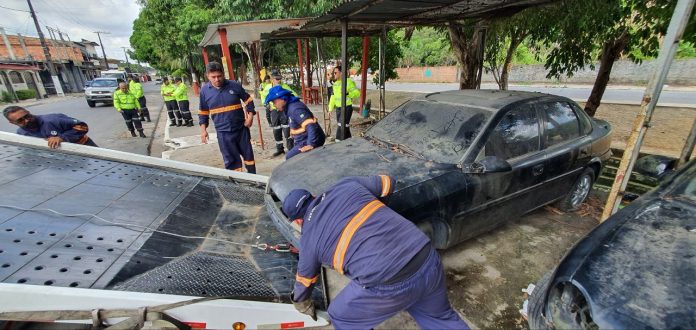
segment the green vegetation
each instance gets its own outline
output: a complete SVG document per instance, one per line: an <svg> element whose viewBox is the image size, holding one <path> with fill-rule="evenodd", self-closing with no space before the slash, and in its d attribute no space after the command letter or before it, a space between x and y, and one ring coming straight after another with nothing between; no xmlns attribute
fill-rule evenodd
<svg viewBox="0 0 696 330"><path fill-rule="evenodd" d="M25 100L29 99L36 98L36 92L33 90L27 89L23 89L25 90L16 90L16 94L18 99L21 100Z"/></svg>
<svg viewBox="0 0 696 330"><path fill-rule="evenodd" d="M4 103L9 103L13 101L12 96L9 92L5 91L2 91L2 93L0 97L0 101Z"/></svg>

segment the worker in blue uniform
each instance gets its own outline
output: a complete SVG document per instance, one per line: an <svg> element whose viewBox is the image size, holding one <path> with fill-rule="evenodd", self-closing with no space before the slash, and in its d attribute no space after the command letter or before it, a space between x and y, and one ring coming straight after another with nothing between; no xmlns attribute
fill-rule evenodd
<svg viewBox="0 0 696 330"><path fill-rule="evenodd" d="M286 112L289 122L290 133L294 143L293 148L289 150L286 156L286 160L300 153L307 152L324 144L326 136L313 114L303 102L290 91L284 88L280 85L276 85L270 89L264 103L273 102L275 109L279 112Z"/></svg>
<svg viewBox="0 0 696 330"><path fill-rule="evenodd" d="M46 139L48 143L48 147L54 149L58 148L62 142L67 142L97 147L97 145L87 135L88 129L88 125L82 121L72 118L60 113L41 115L33 115L27 110L19 106L9 106L3 110L3 114L8 121L13 124L19 126L16 134L35 137Z"/></svg>
<svg viewBox="0 0 696 330"><path fill-rule="evenodd" d="M253 122L253 117L256 113L252 96L245 91L241 84L235 81L225 79L222 65L217 62L210 62L206 67L206 74L209 82L201 88L199 103L199 123L201 130L201 142L205 144L208 140L207 128L209 124L209 118L213 121L217 135L219 147L222 154L226 169L241 171L244 165L248 173L256 173L256 169L249 128Z"/></svg>
<svg viewBox="0 0 696 330"><path fill-rule="evenodd" d="M283 211L289 219L301 224L300 255L292 299L297 310L315 318L314 304L311 299L311 291L318 278L322 266L331 267L352 280L329 305L328 312L333 326L337 329L370 329L402 310L409 312L422 329L468 329L467 325L452 308L447 298L444 271L437 252L432 246L427 236L412 223L383 204L379 199L387 196L394 190L395 180L385 175L365 177L350 177L342 179L316 198L308 191L303 189L292 190L283 202Z"/></svg>

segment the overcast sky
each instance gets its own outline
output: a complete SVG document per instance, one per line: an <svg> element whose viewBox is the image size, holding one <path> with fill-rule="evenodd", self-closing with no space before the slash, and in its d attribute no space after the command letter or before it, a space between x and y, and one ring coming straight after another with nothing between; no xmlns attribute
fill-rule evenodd
<svg viewBox="0 0 696 330"><path fill-rule="evenodd" d="M140 11L139 5L133 0L31 0L45 37L49 37L46 26L56 28L69 35L71 40L78 41L84 38L99 43L98 37L93 31L106 31L111 34L102 34L102 40L104 44L107 57L125 60L122 47L130 47L129 38L132 32L132 26ZM34 23L28 11L27 0L0 0L0 26L5 27L6 33L14 35L18 33L29 36L38 36ZM101 49L97 46L97 51L101 57Z"/></svg>

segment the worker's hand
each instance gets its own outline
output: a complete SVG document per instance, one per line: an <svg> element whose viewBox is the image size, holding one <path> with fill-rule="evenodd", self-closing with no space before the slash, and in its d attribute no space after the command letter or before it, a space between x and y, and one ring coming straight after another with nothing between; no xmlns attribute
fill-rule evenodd
<svg viewBox="0 0 696 330"><path fill-rule="evenodd" d="M57 149L60 145L63 140L62 138L57 136L52 136L54 137L50 137L47 139L48 143L48 147L52 149Z"/></svg>
<svg viewBox="0 0 696 330"><path fill-rule="evenodd" d="M253 123L253 114L249 112L245 112L245 117L244 126L247 127L251 127Z"/></svg>
<svg viewBox="0 0 696 330"><path fill-rule="evenodd" d="M311 298L309 298L305 300L300 302L294 302L293 300L293 304L297 311L298 311L309 316L315 321L317 321L317 319L315 307L313 302Z"/></svg>
<svg viewBox="0 0 696 330"><path fill-rule="evenodd" d="M203 144L207 144L209 139L209 135L207 131L208 130L202 129L201 132L201 143Z"/></svg>
<svg viewBox="0 0 696 330"><path fill-rule="evenodd" d="M310 145L307 145L302 147L298 150L303 153L309 151L313 149L314 147Z"/></svg>

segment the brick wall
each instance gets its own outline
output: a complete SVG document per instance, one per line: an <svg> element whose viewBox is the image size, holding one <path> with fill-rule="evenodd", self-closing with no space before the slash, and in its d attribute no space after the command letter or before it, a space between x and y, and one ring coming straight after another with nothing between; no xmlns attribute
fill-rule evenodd
<svg viewBox="0 0 696 330"><path fill-rule="evenodd" d="M29 54L25 53L21 44L18 36L14 35L7 35L14 53L18 59L25 59L30 55L36 61L44 61L45 59L44 53L38 38L30 37L23 37L27 49ZM50 39L45 39L51 56L53 60L64 60L69 59L75 61L83 61L82 53L78 47L63 46L59 43L54 41L53 44ZM0 38L0 60L11 60L6 46Z"/></svg>

